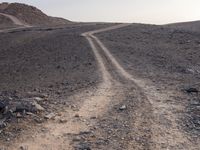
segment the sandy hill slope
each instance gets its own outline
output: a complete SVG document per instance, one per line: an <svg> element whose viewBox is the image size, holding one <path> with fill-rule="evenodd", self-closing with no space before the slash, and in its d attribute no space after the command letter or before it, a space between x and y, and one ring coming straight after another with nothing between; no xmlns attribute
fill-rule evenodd
<svg viewBox="0 0 200 150"><path fill-rule="evenodd" d="M0 15L0 21L2 25L13 25L13 22L8 18L2 15Z"/></svg>
<svg viewBox="0 0 200 150"><path fill-rule="evenodd" d="M24 22L31 25L54 25L70 23L70 21L66 20L61 18L51 17L45 14L40 10L35 7L24 4L16 3L1 3L0 6L0 12L3 13L8 14L14 16Z"/></svg>
<svg viewBox="0 0 200 150"><path fill-rule="evenodd" d="M17 18L12 18L11 20L10 16L8 17L6 13L6 15L1 13L0 14L0 30L4 29L13 28L20 26L19 24L15 24L17 23L12 20Z"/></svg>
<svg viewBox="0 0 200 150"><path fill-rule="evenodd" d="M177 23L166 25L169 27L171 27L177 29L189 31L196 32L200 32L200 21L193 21L191 22L187 22Z"/></svg>

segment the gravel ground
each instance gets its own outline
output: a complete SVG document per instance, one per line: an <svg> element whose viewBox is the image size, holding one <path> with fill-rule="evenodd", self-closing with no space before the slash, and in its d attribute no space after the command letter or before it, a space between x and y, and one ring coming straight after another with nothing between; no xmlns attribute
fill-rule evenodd
<svg viewBox="0 0 200 150"><path fill-rule="evenodd" d="M145 25L139 24L133 24L133 25L120 29L98 34L98 36L101 40L109 49L123 67L130 73L136 77L139 78L150 81L160 92L165 93L172 90L173 96L169 94L170 98L166 104L167 104L183 108L179 110L174 109L173 113L177 116L177 123L182 132L189 135L189 139L195 143L198 143L200 130L199 129L199 123L200 119L199 108L200 105L198 92L187 91L187 89L193 88L198 91L200 90L200 55L199 51L200 45L200 37L198 32L177 29L164 26Z"/></svg>
<svg viewBox="0 0 200 150"><path fill-rule="evenodd" d="M0 33L0 40L1 45L0 54L0 100L10 107L13 105L26 102L35 97L46 97L47 101L38 102L45 110L45 112L36 115L43 116L51 112L61 111L65 105L67 97L80 91L94 86L100 82L99 75L96 62L92 52L86 40L80 34L87 31L104 27L109 26L109 24L99 24L94 23L90 24L76 24L53 28L50 27L22 29L18 29L7 33ZM0 139L3 141L13 139L25 130L33 126L37 125L38 119L29 116L16 118L17 113L6 121L5 128L1 128ZM73 105L73 101L69 103Z"/></svg>
<svg viewBox="0 0 200 150"><path fill-rule="evenodd" d="M200 104L198 91L200 90L199 86L200 80L200 61L199 57L200 37L198 32L193 32L177 29L167 26L161 26L137 24L133 24L123 28L100 33L96 34L105 46L98 43L98 39L91 35L86 37L92 42L93 51L99 53L96 60L87 40L79 34L109 26L109 24L80 24L78 25L71 25L54 28L41 28L37 27L33 28L18 30L0 34L0 43L3 43L0 55L0 89L1 93L0 96L1 102L8 103L9 106L19 102L23 104L27 107L34 100L46 110L42 113L36 113L36 117L29 113L24 118L24 111L21 113L16 113L6 121L6 126L2 128L0 136L1 142L8 144L19 135L26 134L30 140L32 138L39 142L43 136L48 135L47 141L44 141L47 150L50 143L58 141L54 146L72 145L74 149L80 150L85 149L134 149L198 149L199 144L200 126L199 108ZM46 128L44 118L53 118L55 114L58 118L48 123ZM36 133L36 137L32 137L25 131L30 131ZM58 121L63 115L67 115L67 122L63 120ZM107 54L104 50L107 47L114 57ZM26 140L26 136L16 142L20 144ZM39 107L34 102L34 106L38 109L42 109ZM27 144L34 146L29 139ZM102 81L106 86L100 87ZM75 135L70 129L77 131ZM62 109L67 111L62 113ZM102 72L104 76L102 80ZM96 112L97 116L93 116ZM34 112L31 107L31 112Z"/></svg>

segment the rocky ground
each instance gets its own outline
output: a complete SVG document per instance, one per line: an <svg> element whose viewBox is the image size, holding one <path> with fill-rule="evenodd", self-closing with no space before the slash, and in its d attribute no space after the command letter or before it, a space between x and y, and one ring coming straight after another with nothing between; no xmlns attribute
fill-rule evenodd
<svg viewBox="0 0 200 150"><path fill-rule="evenodd" d="M0 58L0 70L1 68L0 77L0 92L0 106L1 116L0 124L1 128L0 137L2 143L5 139L8 143L20 134L23 134L23 130L29 129L36 125L45 121L45 119L51 118L52 112L55 114L63 109L63 107L73 107L73 100L70 102L66 101L66 97L93 86L99 82L99 78L96 61L90 48L85 39L80 34L87 31L108 26L108 24L78 24L55 29L51 28L38 28L20 29L6 33L1 33L0 36L1 49Z"/></svg>
<svg viewBox="0 0 200 150"><path fill-rule="evenodd" d="M200 26L200 21L193 21L191 22L187 22L177 23L165 25L167 27L168 27L178 30L182 30L192 32L196 33L194 32L199 32Z"/></svg>
<svg viewBox="0 0 200 150"><path fill-rule="evenodd" d="M170 99L163 103L169 107L172 107L171 113L177 116L176 121L178 128L180 128L182 132L188 135L188 139L198 145L200 130L199 131L200 124L199 120L200 120L199 108L200 104L198 91L200 90L200 55L199 51L200 45L200 40L199 33L187 30L183 30L166 26L157 26L149 25L136 24L116 30L98 34L98 36L102 42L106 45L111 52L128 72L135 76L135 77L150 81L152 85L154 85L160 93L167 93ZM167 109L163 116L159 120L160 123L164 122L170 128L171 124L167 117ZM184 147L179 146L171 147L171 149L193 149L190 147L187 148L183 141L182 146ZM200 148L197 145L196 149Z"/></svg>
<svg viewBox="0 0 200 150"><path fill-rule="evenodd" d="M135 149L141 150L158 149L199 149L200 105L199 97L200 71L199 52L200 42L199 33L179 29L167 26L160 26L137 24L130 25L98 32L94 30L110 26L115 24L73 24L55 28L47 27L34 27L23 29L19 29L0 34L1 47L0 52L0 120L0 142L4 149L14 143L12 149L64 149L75 149L79 150L102 149L108 150Z"/></svg>

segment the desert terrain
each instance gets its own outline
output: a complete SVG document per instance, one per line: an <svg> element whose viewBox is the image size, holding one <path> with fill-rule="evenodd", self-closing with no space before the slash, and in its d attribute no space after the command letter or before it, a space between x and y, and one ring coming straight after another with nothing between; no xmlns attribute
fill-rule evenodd
<svg viewBox="0 0 200 150"><path fill-rule="evenodd" d="M6 150L105 150L200 150L200 99L199 95L200 73L200 41L199 22L193 22L164 25L157 25L117 23L82 23L74 22L60 18L50 17L35 7L16 3L11 4L3 3L0 7L0 131L0 149Z"/></svg>

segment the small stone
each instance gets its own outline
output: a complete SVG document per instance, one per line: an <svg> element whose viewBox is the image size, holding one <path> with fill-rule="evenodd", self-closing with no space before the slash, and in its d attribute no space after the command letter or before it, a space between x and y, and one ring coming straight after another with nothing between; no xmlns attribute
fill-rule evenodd
<svg viewBox="0 0 200 150"><path fill-rule="evenodd" d="M97 119L97 117L95 116L93 116L89 119Z"/></svg>
<svg viewBox="0 0 200 150"><path fill-rule="evenodd" d="M13 100L13 98L12 97L8 97L9 100Z"/></svg>
<svg viewBox="0 0 200 150"><path fill-rule="evenodd" d="M199 91L195 88L189 88L185 90L187 91L185 92L190 93L198 93Z"/></svg>
<svg viewBox="0 0 200 150"><path fill-rule="evenodd" d="M20 146L20 150L28 150L28 146Z"/></svg>
<svg viewBox="0 0 200 150"><path fill-rule="evenodd" d="M6 106L6 104L2 102L0 102L0 112L3 112Z"/></svg>
<svg viewBox="0 0 200 150"><path fill-rule="evenodd" d="M78 109L76 105L72 105L70 106L73 111L77 111Z"/></svg>
<svg viewBox="0 0 200 150"><path fill-rule="evenodd" d="M58 122L62 123L66 123L67 121L67 119L60 119L60 121Z"/></svg>
<svg viewBox="0 0 200 150"><path fill-rule="evenodd" d="M61 116L62 116L62 113L59 113L56 115Z"/></svg>
<svg viewBox="0 0 200 150"><path fill-rule="evenodd" d="M80 117L79 114L75 114L75 117L78 118Z"/></svg>
<svg viewBox="0 0 200 150"><path fill-rule="evenodd" d="M72 110L76 112L80 110L77 108L72 108Z"/></svg>
<svg viewBox="0 0 200 150"><path fill-rule="evenodd" d="M76 146L75 149L84 150L91 150L90 146L88 145L90 144L85 143L81 143L81 144Z"/></svg>
<svg viewBox="0 0 200 150"><path fill-rule="evenodd" d="M27 92L27 96L31 98L32 97L33 98L34 97L47 98L48 98L48 95L43 93L33 92ZM38 89L37 91L39 91Z"/></svg>
<svg viewBox="0 0 200 150"><path fill-rule="evenodd" d="M53 88L53 85L52 84L47 87L52 88Z"/></svg>
<svg viewBox="0 0 200 150"><path fill-rule="evenodd" d="M44 99L40 97L35 97L34 99L37 101L43 101Z"/></svg>
<svg viewBox="0 0 200 150"><path fill-rule="evenodd" d="M32 89L35 91L39 91L39 89L37 88Z"/></svg>
<svg viewBox="0 0 200 150"><path fill-rule="evenodd" d="M123 110L127 109L126 105L122 105L119 109L119 110Z"/></svg>
<svg viewBox="0 0 200 150"><path fill-rule="evenodd" d="M82 135L91 134L93 132L91 131L80 131L80 133L78 134Z"/></svg>
<svg viewBox="0 0 200 150"><path fill-rule="evenodd" d="M48 98L48 95L46 94L40 94L40 97L43 98Z"/></svg>
<svg viewBox="0 0 200 150"><path fill-rule="evenodd" d="M51 113L47 115L43 118L47 119L51 119L55 118L56 115L53 113Z"/></svg>
<svg viewBox="0 0 200 150"><path fill-rule="evenodd" d="M56 94L59 95L63 93L61 91L57 91Z"/></svg>
<svg viewBox="0 0 200 150"><path fill-rule="evenodd" d="M196 108L200 110L200 106L196 106Z"/></svg>
<svg viewBox="0 0 200 150"><path fill-rule="evenodd" d="M36 118L34 119L36 123L40 124L44 122L44 119L38 118Z"/></svg>
<svg viewBox="0 0 200 150"><path fill-rule="evenodd" d="M36 116L36 115L30 112L26 112L26 115L35 116Z"/></svg>
<svg viewBox="0 0 200 150"><path fill-rule="evenodd" d="M78 136L74 138L73 139L74 142L78 142L81 141L81 137Z"/></svg>
<svg viewBox="0 0 200 150"><path fill-rule="evenodd" d="M37 111L44 111L45 109L40 105L36 102L33 102L33 106L35 107Z"/></svg>
<svg viewBox="0 0 200 150"><path fill-rule="evenodd" d="M18 118L22 118L22 115L19 113L17 113L16 116Z"/></svg>

